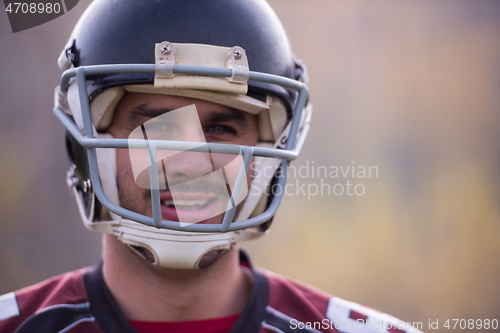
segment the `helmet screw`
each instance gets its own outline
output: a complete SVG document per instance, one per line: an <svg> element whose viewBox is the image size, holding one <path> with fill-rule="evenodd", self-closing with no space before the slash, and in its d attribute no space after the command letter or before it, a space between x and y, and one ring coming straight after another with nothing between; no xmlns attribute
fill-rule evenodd
<svg viewBox="0 0 500 333"><path fill-rule="evenodd" d="M90 179L89 179L85 181L83 181L83 190L86 194L86 192L90 192L92 189L92 187Z"/></svg>
<svg viewBox="0 0 500 333"><path fill-rule="evenodd" d="M74 177L71 177L71 181L73 186L78 187L79 185L79 180L76 176L72 176Z"/></svg>
<svg viewBox="0 0 500 333"><path fill-rule="evenodd" d="M236 60L240 60L242 57L242 52L239 50L234 50L234 57Z"/></svg>
<svg viewBox="0 0 500 333"><path fill-rule="evenodd" d="M171 47L170 45L166 45L162 47L161 52L164 55L169 55L171 52Z"/></svg>

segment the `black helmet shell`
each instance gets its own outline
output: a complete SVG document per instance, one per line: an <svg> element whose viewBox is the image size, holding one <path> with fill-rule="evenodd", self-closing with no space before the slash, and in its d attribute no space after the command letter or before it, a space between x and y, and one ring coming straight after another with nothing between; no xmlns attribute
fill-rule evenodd
<svg viewBox="0 0 500 333"><path fill-rule="evenodd" d="M194 43L228 47L240 46L245 49L251 71L262 72L297 79L297 65L292 52L286 34L277 16L264 0L212 0L208 1L192 0L96 0L88 8L76 26L70 38L73 42L69 53L74 67L107 64L155 64L154 51L155 43L166 41L177 43ZM153 83L154 74L140 73L89 76L87 83L88 93L91 98L102 90L119 85ZM281 87L257 82L249 82L249 95L262 100L268 93L280 97L285 103L289 112L293 109L295 94Z"/></svg>

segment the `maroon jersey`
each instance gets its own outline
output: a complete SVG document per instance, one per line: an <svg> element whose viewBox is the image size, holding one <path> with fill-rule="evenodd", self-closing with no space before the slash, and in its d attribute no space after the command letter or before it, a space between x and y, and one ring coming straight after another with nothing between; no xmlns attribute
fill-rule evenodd
<svg viewBox="0 0 500 333"><path fill-rule="evenodd" d="M101 265L63 274L27 288L0 296L0 333L23 333L27 332L48 333L62 332L67 333L137 333L118 308L103 279ZM231 331L235 333L308 332L385 332L391 333L420 332L414 328L404 328L404 323L393 317L329 295L320 291L269 272L253 269L254 282L248 302ZM242 252L240 257L244 264L250 265L247 256Z"/></svg>

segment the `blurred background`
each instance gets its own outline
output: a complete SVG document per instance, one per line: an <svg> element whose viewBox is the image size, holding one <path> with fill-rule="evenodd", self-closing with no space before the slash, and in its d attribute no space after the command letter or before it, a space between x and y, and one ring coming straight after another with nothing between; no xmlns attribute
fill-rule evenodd
<svg viewBox="0 0 500 333"><path fill-rule="evenodd" d="M428 332L428 321L452 319L500 319L500 166L500 2L495 0L377 1L362 0L326 1L272 0L270 4L281 18L295 52L308 66L314 111L311 132L295 167L305 166L348 167L376 167L370 178L352 177L293 177L288 181L312 190L308 196L299 191L284 199L268 236L243 246L252 254L254 264L315 286L337 296L373 307L410 322L421 321ZM77 215L76 205L65 185L65 174L69 164L65 152L63 127L52 114L53 90L60 78L56 61L75 23L90 1L81 0L75 8L59 19L13 35L5 11L0 15L0 295L57 274L95 263L100 257L100 235L86 231ZM314 195L314 185L362 184L354 195Z"/></svg>

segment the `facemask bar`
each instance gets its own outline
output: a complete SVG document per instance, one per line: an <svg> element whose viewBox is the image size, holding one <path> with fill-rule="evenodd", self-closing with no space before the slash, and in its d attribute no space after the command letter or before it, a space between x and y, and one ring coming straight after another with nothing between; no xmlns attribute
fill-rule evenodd
<svg viewBox="0 0 500 333"><path fill-rule="evenodd" d="M271 219L275 214L285 191L275 195L266 211L258 216L242 221L232 222L239 197L252 157L257 156L282 159L283 172L279 175L277 184L281 188L285 188L289 163L297 158L308 131L308 124L303 128L299 137L297 133L300 125L300 120L308 95L306 84L287 78L264 73L254 72L249 72L249 80L257 81L279 85L299 92L285 149L278 149L259 147L238 146L226 144L206 143L178 141L117 139L104 139L94 138L89 99L87 95L86 80L86 75L125 73L155 73L155 64L131 64L129 65L102 65L81 67L65 71L61 79L60 92L66 93L69 87L70 79L76 76L81 106L84 128L84 136L73 121L58 107L54 108L54 113L74 138L83 146L87 148L91 179L94 191L100 202L109 210L127 219L133 220L149 226L181 231L198 232L223 232L240 230L259 225ZM148 149L149 158L150 180L151 184L159 184L158 174L156 168L156 150L178 150L198 152L209 152L236 155L242 153L243 159L231 196L229 204L221 224L192 224L183 226L178 222L161 220L159 186L151 186L153 218L130 211L113 203L105 194L101 185L96 156L96 148ZM207 67L174 65L173 69L174 73L188 75L230 77L234 74L231 69Z"/></svg>

